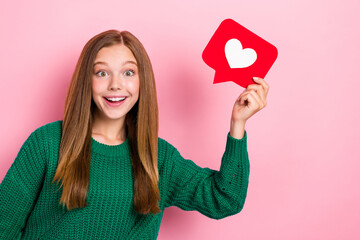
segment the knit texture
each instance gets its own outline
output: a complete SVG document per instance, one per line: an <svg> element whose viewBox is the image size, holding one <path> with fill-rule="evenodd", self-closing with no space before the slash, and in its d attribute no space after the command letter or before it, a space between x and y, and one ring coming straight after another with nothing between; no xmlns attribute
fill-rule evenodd
<svg viewBox="0 0 360 240"><path fill-rule="evenodd" d="M57 167L62 125L62 119L42 126L33 131L24 143L0 185L0 239L152 239L157 238L165 207L176 206L187 211L195 210L211 218L220 219L240 212L243 207L247 193L249 174L249 162L247 150L247 135L246 130L243 139L236 139L227 134L227 140L219 171L200 167L190 160L184 159L176 148L163 139L158 138L158 158L160 199L159 204L161 212L157 214L142 215L135 212L133 205L133 179L130 160L128 138L124 143L117 145L105 145L91 138L91 156L89 189L87 201L88 206L69 211L59 205L62 189L55 182L51 184Z"/></svg>

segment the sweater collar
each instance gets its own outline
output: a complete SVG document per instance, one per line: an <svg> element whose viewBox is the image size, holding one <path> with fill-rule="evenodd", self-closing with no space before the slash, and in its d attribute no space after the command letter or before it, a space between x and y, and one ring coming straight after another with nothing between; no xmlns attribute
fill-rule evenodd
<svg viewBox="0 0 360 240"><path fill-rule="evenodd" d="M110 157L115 156L130 155L128 137L126 139L123 143L116 145L109 145L101 143L97 141L92 137L91 138L91 151L94 152L107 156L111 156Z"/></svg>

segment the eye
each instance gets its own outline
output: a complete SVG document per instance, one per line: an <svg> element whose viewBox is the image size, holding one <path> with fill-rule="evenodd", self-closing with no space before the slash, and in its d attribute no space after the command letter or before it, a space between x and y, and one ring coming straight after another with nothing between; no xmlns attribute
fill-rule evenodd
<svg viewBox="0 0 360 240"><path fill-rule="evenodd" d="M128 77L134 75L134 71L132 70L128 70L124 72L124 75Z"/></svg>
<svg viewBox="0 0 360 240"><path fill-rule="evenodd" d="M100 77L105 77L109 75L104 71L100 71L95 74Z"/></svg>

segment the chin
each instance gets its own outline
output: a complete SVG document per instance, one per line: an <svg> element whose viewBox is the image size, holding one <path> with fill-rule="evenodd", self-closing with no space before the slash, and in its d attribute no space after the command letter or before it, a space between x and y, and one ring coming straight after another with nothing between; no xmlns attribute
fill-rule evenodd
<svg viewBox="0 0 360 240"><path fill-rule="evenodd" d="M106 118L113 120L119 120L123 118L125 118L126 114L125 115L123 114L121 115L106 115Z"/></svg>

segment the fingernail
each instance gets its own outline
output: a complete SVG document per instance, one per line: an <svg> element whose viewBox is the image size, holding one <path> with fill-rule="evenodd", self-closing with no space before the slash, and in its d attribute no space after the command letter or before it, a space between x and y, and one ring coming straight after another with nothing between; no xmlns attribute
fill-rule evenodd
<svg viewBox="0 0 360 240"><path fill-rule="evenodd" d="M257 77L253 77L254 80L257 81L260 79Z"/></svg>

